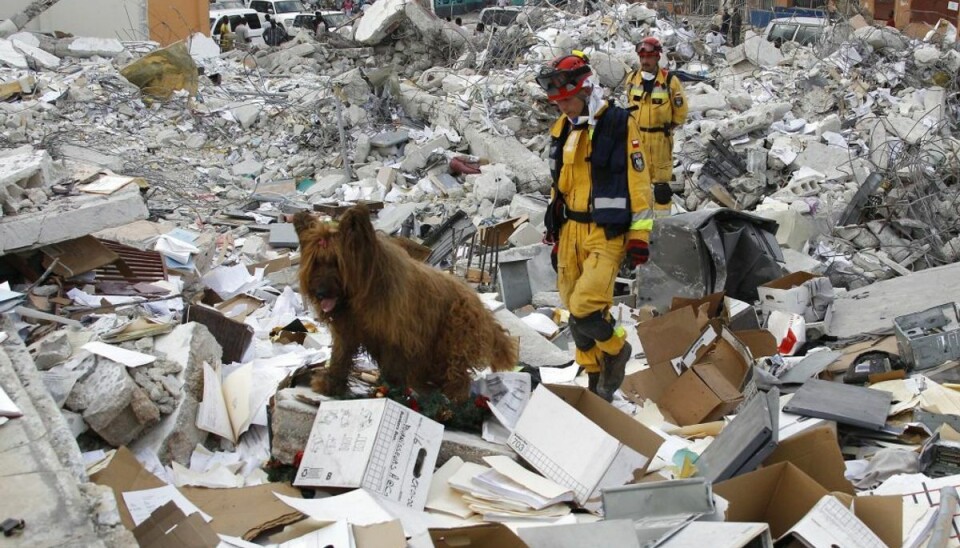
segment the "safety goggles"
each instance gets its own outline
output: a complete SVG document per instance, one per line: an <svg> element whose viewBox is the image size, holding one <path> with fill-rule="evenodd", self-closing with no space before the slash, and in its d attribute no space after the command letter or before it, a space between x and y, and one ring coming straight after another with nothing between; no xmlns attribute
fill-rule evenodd
<svg viewBox="0 0 960 548"><path fill-rule="evenodd" d="M589 66L583 66L569 70L558 70L551 67L544 67L536 79L537 83L546 93L548 97L565 96L574 93L580 87L584 76L589 74L591 70Z"/></svg>
<svg viewBox="0 0 960 548"><path fill-rule="evenodd" d="M643 44L636 48L636 52L638 56L643 57L657 57L660 55L660 51L653 46L649 44Z"/></svg>

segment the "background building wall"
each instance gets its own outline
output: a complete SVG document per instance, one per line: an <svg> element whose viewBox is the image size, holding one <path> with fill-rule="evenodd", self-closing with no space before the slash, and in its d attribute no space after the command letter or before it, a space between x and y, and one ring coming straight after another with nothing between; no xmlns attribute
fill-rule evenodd
<svg viewBox="0 0 960 548"><path fill-rule="evenodd" d="M79 36L88 36L129 40L154 40L166 45L185 38L195 31L209 34L209 3L205 0L60 0L57 4L45 11L27 25L28 30L47 33L59 31ZM31 0L0 0L0 19L6 19L20 12Z"/></svg>

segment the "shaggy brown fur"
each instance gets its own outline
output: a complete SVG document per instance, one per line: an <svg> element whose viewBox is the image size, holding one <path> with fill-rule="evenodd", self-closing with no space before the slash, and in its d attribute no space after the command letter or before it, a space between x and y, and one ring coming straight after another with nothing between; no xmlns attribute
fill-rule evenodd
<svg viewBox="0 0 960 548"><path fill-rule="evenodd" d="M298 214L294 220L301 246L302 257L299 275L302 294L333 333L333 351L329 365L314 380L313 389L328 395L340 395L345 392L354 357L362 347L377 361L383 379L392 384L409 387L421 393L438 389L455 401L463 401L469 394L471 372L489 366L496 371L508 370L517 364L517 346L470 287L458 279L411 259L402 247L374 230L367 207L357 206L345 212L338 222L322 222L305 212Z"/></svg>

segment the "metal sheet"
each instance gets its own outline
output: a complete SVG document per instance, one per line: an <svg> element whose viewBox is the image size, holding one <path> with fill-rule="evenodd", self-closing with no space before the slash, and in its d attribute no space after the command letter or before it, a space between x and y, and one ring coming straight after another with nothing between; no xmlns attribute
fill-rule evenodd
<svg viewBox="0 0 960 548"><path fill-rule="evenodd" d="M814 379L807 380L784 408L785 412L806 416L831 420L844 424L875 430L884 428L889 411L892 397L890 393L841 383Z"/></svg>
<svg viewBox="0 0 960 548"><path fill-rule="evenodd" d="M525 544L531 548L641 548L632 522L628 520L604 520L591 523L585 523L573 525L558 525L546 527L522 527L518 529L517 534Z"/></svg>
<svg viewBox="0 0 960 548"><path fill-rule="evenodd" d="M798 363L784 373L779 378L783 384L801 384L823 371L828 366L842 356L842 352L832 351L817 351L809 354Z"/></svg>
<svg viewBox="0 0 960 548"><path fill-rule="evenodd" d="M128 282L134 284L141 282L152 282L166 279L166 269L162 256L156 251L144 251L109 240L99 240L104 246L120 256L120 260L95 270L95 280L99 282L114 281Z"/></svg>
<svg viewBox="0 0 960 548"><path fill-rule="evenodd" d="M775 449L778 437L778 408L776 404L779 398L779 391L774 389L767 393L759 393L746 404L738 415L724 428L713 442L705 449L696 463L699 475L713 482L719 482L733 477L738 474L749 471L751 465L755 467Z"/></svg>

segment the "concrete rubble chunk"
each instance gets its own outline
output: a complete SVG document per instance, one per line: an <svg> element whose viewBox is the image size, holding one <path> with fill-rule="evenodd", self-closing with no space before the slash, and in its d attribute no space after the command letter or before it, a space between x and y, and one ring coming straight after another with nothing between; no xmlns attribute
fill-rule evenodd
<svg viewBox="0 0 960 548"><path fill-rule="evenodd" d="M292 464L297 453L305 449L318 410L317 406L306 403L298 399L298 395L307 397L312 400L316 397L316 393L306 386L279 390L274 397L274 403L271 413L271 456L284 464Z"/></svg>
<svg viewBox="0 0 960 548"><path fill-rule="evenodd" d="M426 167L429 157L436 151L443 151L452 146L445 135L439 135L420 145L408 144L405 151L405 156L399 167L402 171L409 172L420 170Z"/></svg>
<svg viewBox="0 0 960 548"><path fill-rule="evenodd" d="M264 106L256 102L252 102L250 103L242 104L230 110L230 113L235 121L236 121L245 129L249 128L255 124Z"/></svg>
<svg viewBox="0 0 960 548"><path fill-rule="evenodd" d="M12 41L0 38L0 64L15 69L27 69L29 66L27 58L22 52L17 49Z"/></svg>
<svg viewBox="0 0 960 548"><path fill-rule="evenodd" d="M405 0L384 0L371 4L355 26L354 33L354 39L358 42L365 45L375 45L380 43L404 17Z"/></svg>
<svg viewBox="0 0 960 548"><path fill-rule="evenodd" d="M475 197L479 200L489 199L496 205L501 205L510 202L518 191L513 179L513 173L505 164L492 164L481 167L481 174L467 176L467 183L472 184Z"/></svg>
<svg viewBox="0 0 960 548"><path fill-rule="evenodd" d="M146 393L132 379L123 365L106 359L99 359L89 376L80 380L73 389L84 395L80 399L89 403L82 413L85 422L101 437L113 446L125 445L133 441L148 427L157 423L160 418L159 410Z"/></svg>
<svg viewBox="0 0 960 548"><path fill-rule="evenodd" d="M156 339L154 352L180 365L183 371L176 376L176 381L183 386L182 397L171 413L163 418L160 423L130 446L134 451L144 448L153 449L163 463L177 462L185 465L189 464L191 454L198 443L203 443L209 434L196 426L196 418L202 396L203 382L203 362L213 365L221 363L222 349L206 327L194 322L176 326L172 332Z"/></svg>
<svg viewBox="0 0 960 548"><path fill-rule="evenodd" d="M765 129L775 122L781 119L791 108L790 103L769 103L758 105L743 113L721 122L718 127L718 131L724 138L733 139L761 129Z"/></svg>
<svg viewBox="0 0 960 548"><path fill-rule="evenodd" d="M48 369L69 359L73 352L70 342L70 337L68 331L62 330L53 333L34 343L29 349L34 355L34 362L39 370L44 370Z"/></svg>

